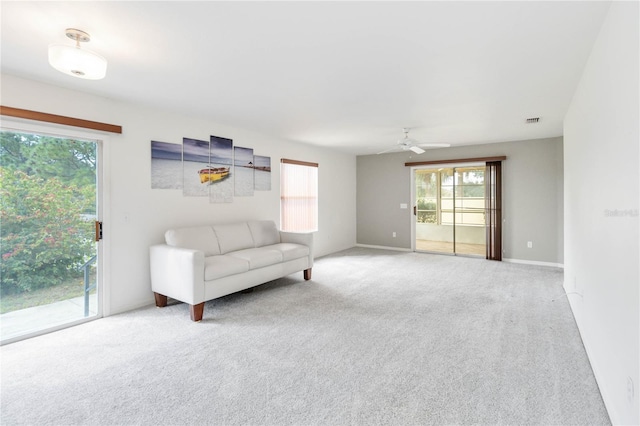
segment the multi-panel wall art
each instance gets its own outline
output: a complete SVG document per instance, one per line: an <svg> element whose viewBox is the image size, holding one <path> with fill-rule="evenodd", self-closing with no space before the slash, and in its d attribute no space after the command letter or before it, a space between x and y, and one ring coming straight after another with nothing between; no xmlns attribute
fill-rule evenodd
<svg viewBox="0 0 640 426"><path fill-rule="evenodd" d="M151 189L182 189L183 195L208 197L211 203L225 203L232 202L234 196L253 196L254 191L271 191L271 157L254 155L253 148L234 147L232 139L211 136L209 141L187 138L183 138L183 145L155 141L151 141Z"/></svg>

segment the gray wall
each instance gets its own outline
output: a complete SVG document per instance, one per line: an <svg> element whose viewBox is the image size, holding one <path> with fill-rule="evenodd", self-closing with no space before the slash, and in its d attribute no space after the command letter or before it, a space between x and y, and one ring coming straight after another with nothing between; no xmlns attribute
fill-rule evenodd
<svg viewBox="0 0 640 426"><path fill-rule="evenodd" d="M405 152L390 154L361 156L357 157L357 243L361 244L411 249L411 237L412 211L411 188L411 168L405 166L404 162L429 161L507 155L507 160L503 162L503 257L511 259L563 264L562 190L563 184L562 161L562 137L430 150L421 155ZM407 203L409 208L401 210L400 203ZM527 241L533 241L533 248L527 248ZM398 236L392 237L393 231Z"/></svg>

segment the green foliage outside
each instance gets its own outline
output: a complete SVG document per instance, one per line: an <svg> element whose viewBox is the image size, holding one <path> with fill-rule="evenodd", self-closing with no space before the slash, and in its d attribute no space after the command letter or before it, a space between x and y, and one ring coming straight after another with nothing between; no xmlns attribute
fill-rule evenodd
<svg viewBox="0 0 640 426"><path fill-rule="evenodd" d="M452 205L454 197L458 200L463 199L484 199L485 194L484 179L484 167L469 167L465 168L448 169L418 170L415 174L417 205L417 223L438 224L437 200L444 203L448 202Z"/></svg>
<svg viewBox="0 0 640 426"><path fill-rule="evenodd" d="M431 210L435 211L437 207L435 200L418 199L417 202L417 206L418 210Z"/></svg>
<svg viewBox="0 0 640 426"><path fill-rule="evenodd" d="M436 201L431 199L419 198L417 201L417 223L437 223L437 211L436 213L437 206Z"/></svg>
<svg viewBox="0 0 640 426"><path fill-rule="evenodd" d="M83 281L83 277L72 279L64 283L54 286L31 291L13 294L4 294L0 300L0 314L11 312L36 306L45 305L61 301L83 296L84 292Z"/></svg>
<svg viewBox="0 0 640 426"><path fill-rule="evenodd" d="M1 132L0 137L0 249L2 256L0 267L0 295L6 295L27 292L59 285L82 276L79 267L94 254L93 221L96 209L95 194L95 168L96 160L95 143L90 142L8 132Z"/></svg>

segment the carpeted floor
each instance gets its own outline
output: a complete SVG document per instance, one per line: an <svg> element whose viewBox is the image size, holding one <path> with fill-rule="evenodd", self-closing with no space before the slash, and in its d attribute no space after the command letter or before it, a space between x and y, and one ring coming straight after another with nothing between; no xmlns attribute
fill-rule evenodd
<svg viewBox="0 0 640 426"><path fill-rule="evenodd" d="M303 282L301 273L257 287L253 293L232 295L207 303L202 323L191 323L186 305L177 302L163 309L150 307L95 321L81 326L1 347L1 424L6 425L85 425L178 425L209 424L232 425L330 425L515 424L564 425L610 424L563 290L561 270L458 257L355 248L316 260L311 281Z"/></svg>

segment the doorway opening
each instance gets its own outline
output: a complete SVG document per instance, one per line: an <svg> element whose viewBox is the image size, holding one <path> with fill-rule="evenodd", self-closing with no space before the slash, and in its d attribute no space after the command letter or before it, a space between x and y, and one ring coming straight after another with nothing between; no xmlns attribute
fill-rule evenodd
<svg viewBox="0 0 640 426"><path fill-rule="evenodd" d="M2 128L0 132L0 200L1 213L0 242L0 343L5 344L97 318L101 315L100 294L101 290L98 233L100 221L99 170L101 145L99 141Z"/></svg>
<svg viewBox="0 0 640 426"><path fill-rule="evenodd" d="M413 170L414 194L414 250L419 251L485 257L486 251L485 164L466 164L458 167L443 167L417 168Z"/></svg>

